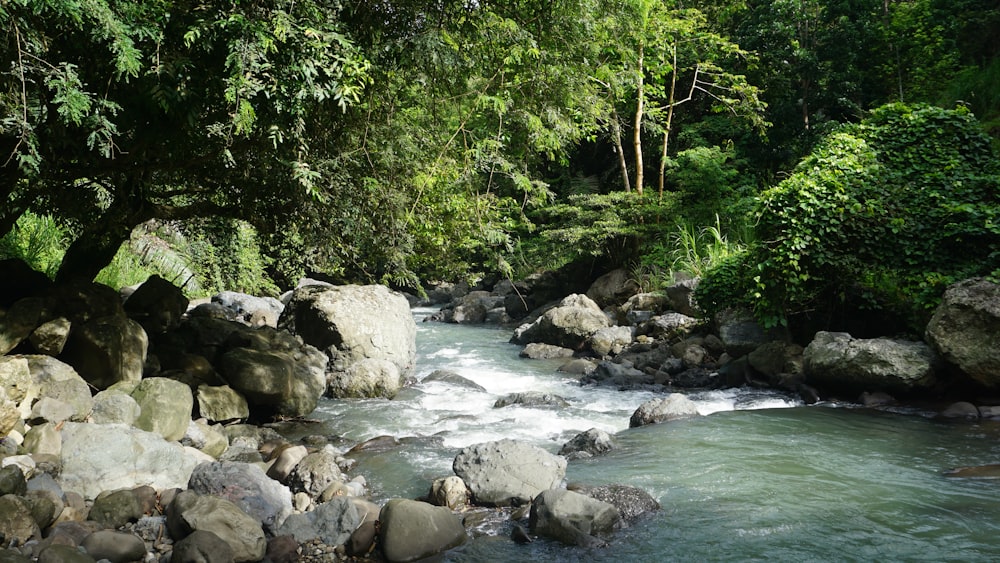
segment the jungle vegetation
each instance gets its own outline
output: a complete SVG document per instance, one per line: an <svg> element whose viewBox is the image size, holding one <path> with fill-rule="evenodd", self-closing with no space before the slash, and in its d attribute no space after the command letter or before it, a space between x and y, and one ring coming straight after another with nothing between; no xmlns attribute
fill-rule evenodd
<svg viewBox="0 0 1000 563"><path fill-rule="evenodd" d="M275 294L305 275L418 290L429 281L519 276L588 259L597 271L626 266L650 290L682 271L703 276L699 297L708 310L745 304L770 326L801 317L831 319L851 309L882 311L919 324L949 282L968 276L1000 276L1000 4L990 0L514 0L378 0L348 3L335 0L7 0L0 10L0 255L22 257L57 280L98 279L110 284L134 283L151 271L163 272L195 294L224 288Z"/></svg>

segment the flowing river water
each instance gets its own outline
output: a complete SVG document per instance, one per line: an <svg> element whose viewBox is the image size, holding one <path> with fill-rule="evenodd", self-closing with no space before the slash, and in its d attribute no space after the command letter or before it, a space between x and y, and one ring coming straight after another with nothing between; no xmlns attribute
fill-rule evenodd
<svg viewBox="0 0 1000 563"><path fill-rule="evenodd" d="M419 383L406 389L394 400L325 400L313 415L318 421L307 432L341 436L350 443L387 435L401 439L401 446L358 454L358 469L366 478L375 501L423 496L435 478L452 475L451 462L461 448L476 443L508 438L531 442L555 454L573 435L594 427L614 433L621 448L605 456L569 462L566 481L595 485L619 482L643 488L659 501L663 509L615 535L606 548L576 548L541 539L522 546L509 539L509 524L498 523L464 546L446 553L447 561L1000 561L1000 481L946 478L942 473L951 467L1000 463L1000 423L942 422L918 412L892 413L841 405L806 406L782 394L750 389L690 393L704 416L628 430L631 412L655 394L580 386L575 378L556 372L557 362L520 359L507 330L420 322L430 311L417 309L417 380L438 369L449 369L484 387L486 392L439 382ZM495 400L512 392L541 391L563 396L571 406L560 408L492 407Z"/></svg>

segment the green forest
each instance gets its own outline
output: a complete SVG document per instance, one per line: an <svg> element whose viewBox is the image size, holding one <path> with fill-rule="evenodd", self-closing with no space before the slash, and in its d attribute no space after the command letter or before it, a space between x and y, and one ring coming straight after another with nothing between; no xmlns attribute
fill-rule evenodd
<svg viewBox="0 0 1000 563"><path fill-rule="evenodd" d="M924 323L947 285L970 276L1000 277L1000 3L996 0L504 0L376 0L361 2L330 0L4 0L0 13L0 257L20 258L59 281L95 279L120 288L156 272L195 295L226 289L275 295L306 275L342 282L381 283L418 293L432 282L511 278L585 262L596 273L624 267L652 292L681 274L701 276L697 300L708 313L735 305L749 307L767 327L797 322L829 325L858 311L874 312L906 329Z"/></svg>

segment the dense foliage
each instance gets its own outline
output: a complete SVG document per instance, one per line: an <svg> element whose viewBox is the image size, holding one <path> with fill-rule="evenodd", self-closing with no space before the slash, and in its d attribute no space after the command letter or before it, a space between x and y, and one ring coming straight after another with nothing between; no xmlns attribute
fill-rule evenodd
<svg viewBox="0 0 1000 563"><path fill-rule="evenodd" d="M742 302L752 304L760 317L769 324L786 323L786 315L807 312L827 316L843 306L867 306L901 314L917 328L925 321L946 285L971 276L1000 276L1000 164L987 136L967 111L895 104L880 107L859 124L841 127L827 137L795 170L789 178L760 195L757 213L758 246L741 257L742 266L726 263L710 274L711 281L700 289L705 303Z"/></svg>
<svg viewBox="0 0 1000 563"><path fill-rule="evenodd" d="M702 300L709 308L744 303L772 323L798 312L829 309L849 301L893 309L916 319L951 278L995 271L995 159L973 116L1000 137L1000 9L993 0L694 1L650 0L469 0L343 2L332 0L193 2L189 0L11 0L0 4L0 233L8 243L3 255L23 254L41 220L60 242L66 257L45 267L57 278L93 278L100 270L128 248L170 247L203 290L231 284L255 292L276 292L305 275L418 289L425 281L524 274L586 258L607 267L634 267L650 287L679 270L717 272L704 280ZM155 266L140 248L140 267Z"/></svg>

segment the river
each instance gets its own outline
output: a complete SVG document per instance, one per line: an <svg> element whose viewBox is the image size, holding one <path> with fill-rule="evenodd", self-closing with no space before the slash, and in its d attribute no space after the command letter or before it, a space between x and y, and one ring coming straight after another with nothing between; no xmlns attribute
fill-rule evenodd
<svg viewBox="0 0 1000 563"><path fill-rule="evenodd" d="M542 539L521 546L508 539L509 528L500 523L444 557L445 561L877 561L1000 561L1000 481L943 478L946 468L1000 462L1000 423L939 422L920 412L888 413L845 404L806 406L783 394L750 389L690 393L702 417L628 430L631 412L655 394L580 386L575 379L556 372L557 362L520 359L517 346L508 344L509 330L419 322L431 311L417 309L418 381L437 369L449 369L482 386L486 392L432 381L408 387L394 400L324 400L308 432L340 436L349 444L388 434L401 439L401 446L358 456L358 471L366 477L374 500L425 495L433 478L452 475L451 462L463 446L507 437L536 444L553 453L577 433L595 427L615 434L621 448L603 457L569 462L566 481L590 484L622 483L641 487L658 499L663 509L615 535L607 548L571 548ZM571 403L567 408L492 407L496 399L510 393L531 390L558 394Z"/></svg>

